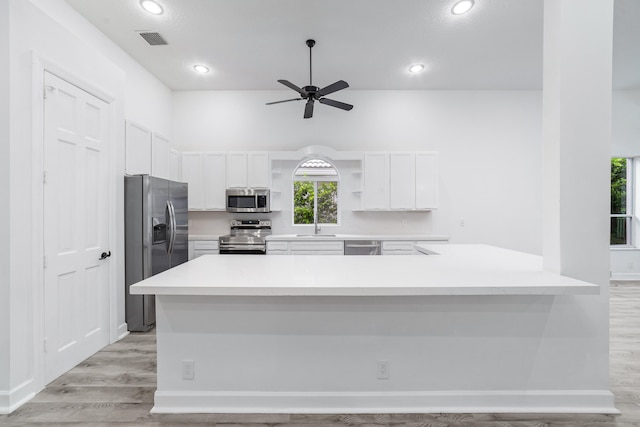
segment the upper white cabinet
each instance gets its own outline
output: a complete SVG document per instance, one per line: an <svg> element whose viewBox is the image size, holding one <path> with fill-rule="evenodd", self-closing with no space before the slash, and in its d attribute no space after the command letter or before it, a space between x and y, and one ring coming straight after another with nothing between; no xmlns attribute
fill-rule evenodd
<svg viewBox="0 0 640 427"><path fill-rule="evenodd" d="M416 206L416 177L415 154L411 153L391 153L389 156L389 205L390 209L414 209Z"/></svg>
<svg viewBox="0 0 640 427"><path fill-rule="evenodd" d="M364 155L364 168L362 210L429 210L437 208L437 154L433 152L369 152Z"/></svg>
<svg viewBox="0 0 640 427"><path fill-rule="evenodd" d="M259 187L268 188L270 175L269 158L268 152L227 152L226 169L226 183L228 188L237 187Z"/></svg>
<svg viewBox="0 0 640 427"><path fill-rule="evenodd" d="M152 134L151 155L151 175L162 178L169 179L169 154L170 150L169 145L169 141L165 138L155 133Z"/></svg>
<svg viewBox="0 0 640 427"><path fill-rule="evenodd" d="M415 153L415 177L416 189L415 208L420 210L437 209L438 205L438 176L437 153Z"/></svg>
<svg viewBox="0 0 640 427"><path fill-rule="evenodd" d="M169 149L169 179L175 181L181 181L181 159L179 151L174 149Z"/></svg>
<svg viewBox="0 0 640 427"><path fill-rule="evenodd" d="M389 155L386 153L366 153L364 157L363 197L363 209L368 210L384 210L389 209Z"/></svg>
<svg viewBox="0 0 640 427"><path fill-rule="evenodd" d="M182 181L188 183L189 210L225 210L225 192L226 186L225 167L226 161L224 153L208 152L184 152L182 155Z"/></svg>
<svg viewBox="0 0 640 427"><path fill-rule="evenodd" d="M128 174L152 174L152 132L149 130L131 121L127 121L125 125L125 172Z"/></svg>

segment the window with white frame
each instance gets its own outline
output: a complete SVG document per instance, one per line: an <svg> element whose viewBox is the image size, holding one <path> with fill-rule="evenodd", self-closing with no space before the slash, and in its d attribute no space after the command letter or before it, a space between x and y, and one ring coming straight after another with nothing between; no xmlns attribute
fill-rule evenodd
<svg viewBox="0 0 640 427"><path fill-rule="evenodd" d="M338 224L338 173L334 166L327 161L320 159L311 159L305 161L298 166L294 173L293 190L293 225L310 224Z"/></svg>
<svg viewBox="0 0 640 427"><path fill-rule="evenodd" d="M631 245L633 209L633 160L630 158L611 158L611 210L610 243L612 246Z"/></svg>

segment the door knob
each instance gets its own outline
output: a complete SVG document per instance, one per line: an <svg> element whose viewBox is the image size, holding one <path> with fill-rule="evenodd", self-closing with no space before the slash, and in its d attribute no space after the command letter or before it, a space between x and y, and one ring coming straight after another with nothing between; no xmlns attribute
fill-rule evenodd
<svg viewBox="0 0 640 427"><path fill-rule="evenodd" d="M111 252L110 251L108 252L104 252L102 253L100 258L99 259L99 260L103 260L111 256Z"/></svg>

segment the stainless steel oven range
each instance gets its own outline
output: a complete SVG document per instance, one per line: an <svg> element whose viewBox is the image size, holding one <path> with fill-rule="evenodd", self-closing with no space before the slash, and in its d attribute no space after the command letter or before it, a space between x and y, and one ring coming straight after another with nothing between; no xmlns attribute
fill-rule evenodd
<svg viewBox="0 0 640 427"><path fill-rule="evenodd" d="M230 235L219 236L219 250L220 254L255 254L262 255L266 254L266 236L271 235L271 220L232 220L230 224Z"/></svg>

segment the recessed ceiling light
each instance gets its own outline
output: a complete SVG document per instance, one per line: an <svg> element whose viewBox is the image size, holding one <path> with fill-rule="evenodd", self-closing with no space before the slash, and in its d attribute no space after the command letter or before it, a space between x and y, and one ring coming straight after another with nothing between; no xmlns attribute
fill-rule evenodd
<svg viewBox="0 0 640 427"><path fill-rule="evenodd" d="M209 68L204 65L195 65L193 68L196 72L204 74L209 72L210 71Z"/></svg>
<svg viewBox="0 0 640 427"><path fill-rule="evenodd" d="M424 70L424 68L425 68L423 64L416 64L409 67L409 71L412 73L418 73Z"/></svg>
<svg viewBox="0 0 640 427"><path fill-rule="evenodd" d="M451 10L451 13L455 15L460 15L468 12L474 5L474 1L472 0L461 0L454 4L454 5Z"/></svg>
<svg viewBox="0 0 640 427"><path fill-rule="evenodd" d="M160 15L163 13L163 9L161 5L155 1L151 0L141 0L140 3L143 9L152 14L156 15Z"/></svg>

